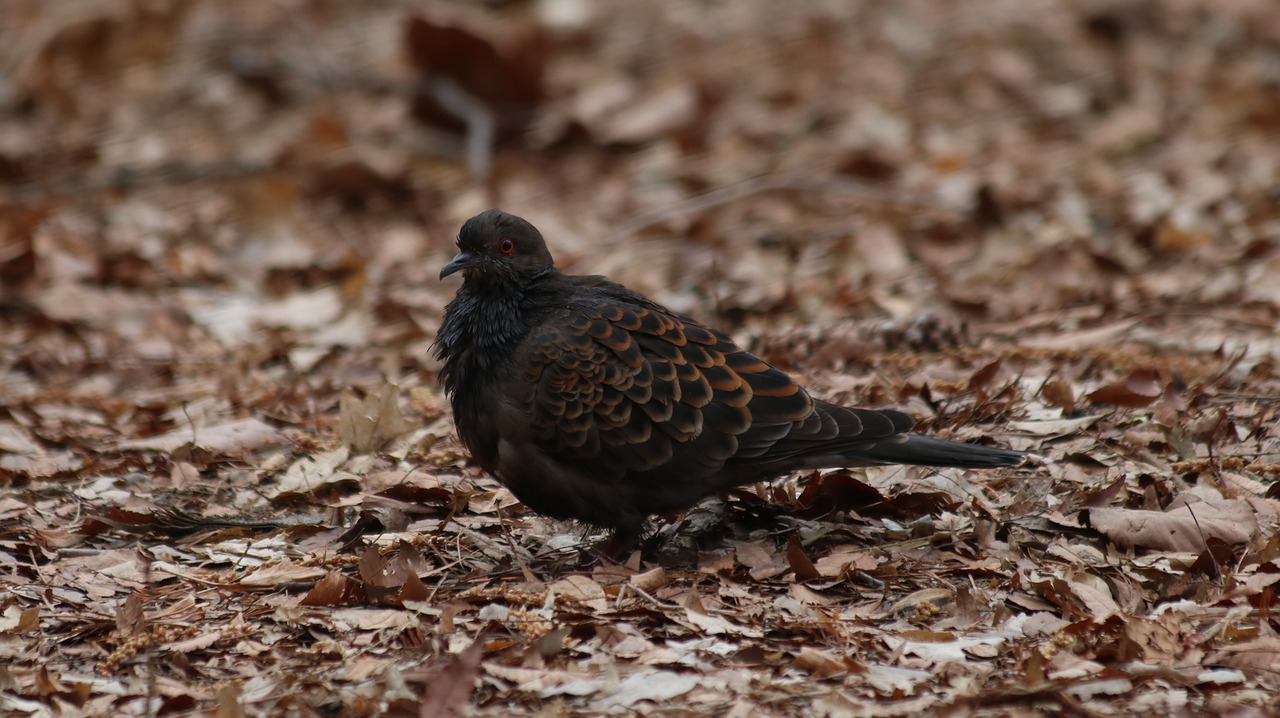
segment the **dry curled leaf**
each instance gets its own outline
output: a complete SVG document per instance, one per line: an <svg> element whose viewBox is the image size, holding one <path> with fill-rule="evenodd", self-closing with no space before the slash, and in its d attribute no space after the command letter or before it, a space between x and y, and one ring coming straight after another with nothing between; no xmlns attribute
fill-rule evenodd
<svg viewBox="0 0 1280 718"><path fill-rule="evenodd" d="M433 677L422 697L418 713L421 718L462 718L468 714L467 707L476 686L484 644L483 638L477 638L471 645L450 660L449 664Z"/></svg>
<svg viewBox="0 0 1280 718"><path fill-rule="evenodd" d="M1046 402L1061 409L1064 416L1071 416L1075 410L1075 394L1070 384L1059 377L1055 377L1046 381L1041 387L1041 395Z"/></svg>
<svg viewBox="0 0 1280 718"><path fill-rule="evenodd" d="M340 400L340 418L339 433L344 445L357 455L379 450L392 440L406 432L410 428L403 416L399 406L400 391L398 386L388 383L362 400L347 392L343 393Z"/></svg>
<svg viewBox="0 0 1280 718"><path fill-rule="evenodd" d="M1087 398L1095 403L1137 408L1148 406L1161 396L1162 390L1158 373L1149 369L1140 369L1132 372L1123 379L1106 385L1088 394Z"/></svg>

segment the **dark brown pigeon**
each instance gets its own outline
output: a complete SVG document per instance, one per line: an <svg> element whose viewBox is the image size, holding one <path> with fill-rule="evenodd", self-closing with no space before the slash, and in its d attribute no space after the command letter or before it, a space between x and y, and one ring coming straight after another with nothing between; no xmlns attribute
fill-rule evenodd
<svg viewBox="0 0 1280 718"><path fill-rule="evenodd" d="M459 436L476 461L533 510L554 517L576 519L615 530L618 536L637 536L647 516L684 509L721 490L777 477L799 469L899 464L945 467L997 467L1021 463L1025 453L909 434L915 421L905 412L844 407L813 398L789 376L736 345L727 335L601 276L572 276L558 272L538 230L524 219L491 209L466 221L457 237L458 254L440 270L441 279L462 271L464 282L447 308L434 348L443 365L440 377L452 405Z"/></svg>

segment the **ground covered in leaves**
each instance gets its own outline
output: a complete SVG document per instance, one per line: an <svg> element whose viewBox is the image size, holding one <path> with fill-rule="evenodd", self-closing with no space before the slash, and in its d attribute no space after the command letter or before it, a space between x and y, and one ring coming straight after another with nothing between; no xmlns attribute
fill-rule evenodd
<svg viewBox="0 0 1280 718"><path fill-rule="evenodd" d="M486 3L6 0L0 25L0 713L7 715L729 715L1277 715L1280 490L1280 17L1273 0L894 0L836 3L539 0ZM829 399L910 410L928 433L1030 449L1043 462L994 472L889 468L818 472L740 490L656 522L646 546L621 564L582 565L579 552L600 536L529 513L460 451L428 347L457 280L436 280L462 219L496 205L537 223L563 268L611 276L719 326Z"/></svg>

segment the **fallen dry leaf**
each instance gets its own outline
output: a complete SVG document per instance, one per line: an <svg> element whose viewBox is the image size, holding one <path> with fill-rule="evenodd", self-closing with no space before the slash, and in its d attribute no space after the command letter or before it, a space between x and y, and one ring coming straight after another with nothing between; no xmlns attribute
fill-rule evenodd
<svg viewBox="0 0 1280 718"><path fill-rule="evenodd" d="M478 638L473 644L454 657L434 678L422 698L418 713L421 718L460 718L467 714L467 707L471 696L475 689L483 650L483 640Z"/></svg>
<svg viewBox="0 0 1280 718"><path fill-rule="evenodd" d="M1159 377L1155 370L1141 369L1132 372L1123 379L1106 385L1088 394L1087 398L1095 403L1131 407L1145 407L1154 402L1162 393Z"/></svg>
<svg viewBox="0 0 1280 718"><path fill-rule="evenodd" d="M1242 523L1234 520L1213 518L1218 512L1206 512L1212 514L1202 517L1197 515L1195 506L1167 512L1109 508L1092 508L1088 510L1089 523L1119 545L1127 547L1138 546L1157 550L1191 552L1198 552L1204 548L1206 539L1212 537L1233 544L1247 543L1257 529L1248 522ZM1239 516L1247 516L1247 512L1240 512Z"/></svg>

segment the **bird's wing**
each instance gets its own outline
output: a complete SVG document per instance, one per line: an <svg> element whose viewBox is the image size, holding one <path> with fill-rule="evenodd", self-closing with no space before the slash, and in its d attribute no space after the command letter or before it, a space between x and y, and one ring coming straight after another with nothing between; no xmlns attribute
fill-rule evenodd
<svg viewBox="0 0 1280 718"><path fill-rule="evenodd" d="M651 304L619 302L596 298L575 304L556 321L548 321L523 341L517 365L525 375L516 385L525 387L532 437L546 454L571 465L588 466L592 473L615 472L637 478L658 469L692 479L720 473L728 462L739 462L762 456L780 440L799 428L820 429L821 419L814 423L814 400L787 375L740 348L720 332Z"/></svg>

